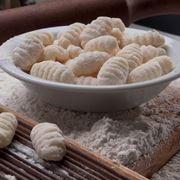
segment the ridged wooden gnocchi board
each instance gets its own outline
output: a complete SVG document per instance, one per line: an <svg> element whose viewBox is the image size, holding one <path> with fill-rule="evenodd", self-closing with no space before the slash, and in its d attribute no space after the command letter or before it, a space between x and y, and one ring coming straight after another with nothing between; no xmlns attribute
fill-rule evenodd
<svg viewBox="0 0 180 180"><path fill-rule="evenodd" d="M11 145L4 149L0 149L0 179L5 179L4 176L8 174L15 176L19 180L39 180L41 179L46 180L71 179L106 180L145 180L146 178L131 170L123 166L117 166L113 164L110 160L103 158L96 154L91 152L77 144L72 140L66 137L67 154L61 162L46 162L39 159L34 151L29 137L31 129L36 123L34 120L28 119L13 111L3 106L0 106L0 112L5 112L9 111L15 114L18 120L18 127L13 141Z"/></svg>

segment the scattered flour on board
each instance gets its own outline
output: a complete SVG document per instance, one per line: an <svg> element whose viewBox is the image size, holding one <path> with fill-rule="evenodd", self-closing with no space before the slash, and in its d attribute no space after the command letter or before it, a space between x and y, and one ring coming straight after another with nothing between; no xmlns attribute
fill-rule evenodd
<svg viewBox="0 0 180 180"><path fill-rule="evenodd" d="M179 114L180 110L177 105L180 101L178 98L174 100L172 95L166 95L165 93L161 93L158 98L156 98L138 108L116 113L83 113L56 108L50 105L44 103L32 95L21 83L21 82L13 78L1 71L0 74L0 103L6 105L15 110L23 114L40 122L47 121L55 123L63 130L64 134L74 139L79 143L98 153L107 157L114 161L116 163L121 163L127 166L132 166L141 156L145 156L146 158L150 158L152 154L156 149L161 139L165 140L173 129L178 125L180 125L180 121ZM170 111L174 112L170 120L168 116L163 114ZM160 106L156 106L158 102Z"/></svg>
<svg viewBox="0 0 180 180"><path fill-rule="evenodd" d="M167 164L156 173L152 176L151 180L180 180L180 152L178 153L173 157L170 160Z"/></svg>

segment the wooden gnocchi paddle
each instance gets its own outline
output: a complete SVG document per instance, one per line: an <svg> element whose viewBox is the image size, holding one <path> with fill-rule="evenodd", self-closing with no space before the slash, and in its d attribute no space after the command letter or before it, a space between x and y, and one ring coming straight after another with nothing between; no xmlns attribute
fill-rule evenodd
<svg viewBox="0 0 180 180"><path fill-rule="evenodd" d="M42 3L25 7L1 11L0 14L0 43L4 42L11 37L25 32L41 28L63 25L67 25L76 21L87 23L94 19L98 16L105 16L120 17L124 22L127 25L135 21L143 18L152 16L156 15L169 14L180 14L180 0L117 0L85 0L87 1L79 0L52 0L45 3Z"/></svg>

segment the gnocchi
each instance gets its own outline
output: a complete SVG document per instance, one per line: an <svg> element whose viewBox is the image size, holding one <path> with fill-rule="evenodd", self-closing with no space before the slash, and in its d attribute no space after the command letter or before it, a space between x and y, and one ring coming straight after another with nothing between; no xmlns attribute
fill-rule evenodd
<svg viewBox="0 0 180 180"><path fill-rule="evenodd" d="M85 27L81 34L80 35L81 43L82 47L84 47L86 43L90 40L98 37L104 35L111 35L113 27L114 28L119 28L121 32L125 30L125 27L122 21L118 18L102 17L98 17L97 19L93 21Z"/></svg>
<svg viewBox="0 0 180 180"><path fill-rule="evenodd" d="M62 64L58 62L55 62L50 60L48 61L44 61L39 63L35 63L32 67L30 73L31 75L47 80L55 81L59 82L68 83L75 83L75 77L72 71Z"/></svg>
<svg viewBox="0 0 180 180"><path fill-rule="evenodd" d="M78 46L73 45L69 45L67 49L67 53L68 53L70 59L72 59L78 56L85 51Z"/></svg>
<svg viewBox="0 0 180 180"><path fill-rule="evenodd" d="M148 61L147 63L143 64L136 68L132 71L130 72L128 80L129 83L133 83L138 82L150 80L161 76L162 74L162 70L160 64L156 61Z"/></svg>
<svg viewBox="0 0 180 180"><path fill-rule="evenodd" d="M164 37L158 32L156 31L149 31L141 34L131 35L124 35L122 39L122 43L121 41L123 47L128 45L129 44L134 43L138 44L142 46L143 45L151 45L157 47L164 45L165 41Z"/></svg>
<svg viewBox="0 0 180 180"><path fill-rule="evenodd" d="M80 40L80 34L83 30L85 27L85 25L81 23L75 23L71 25L70 25L66 32L60 32L57 36L57 41L56 39L55 44L60 46L66 49L69 45L73 45L80 46L81 41Z"/></svg>
<svg viewBox="0 0 180 180"><path fill-rule="evenodd" d="M34 31L29 33L26 35L26 36L30 38L33 37L31 38L35 37L39 39L44 46L47 46L52 44L54 40L54 37L52 33L44 31Z"/></svg>
<svg viewBox="0 0 180 180"><path fill-rule="evenodd" d="M125 84L129 73L129 68L128 63L126 59L122 57L112 57L104 63L97 76L98 85L116 85Z"/></svg>
<svg viewBox="0 0 180 180"><path fill-rule="evenodd" d="M4 148L10 144L11 143L15 133L17 126L18 123L15 116L11 113L7 112L4 112L0 114L0 148Z"/></svg>
<svg viewBox="0 0 180 180"><path fill-rule="evenodd" d="M110 55L108 53L96 51L92 51L94 52L85 52L81 54L77 57L70 61L70 63L66 64L73 72L76 76L90 76L98 72L101 67L104 63L106 61L110 58Z"/></svg>
<svg viewBox="0 0 180 180"><path fill-rule="evenodd" d="M39 157L45 160L50 161L58 161L62 159L66 153L66 148L63 134L62 132L57 125L50 123L38 123L32 130L30 136L33 146L35 149Z"/></svg>
<svg viewBox="0 0 180 180"><path fill-rule="evenodd" d="M11 57L13 62L16 66L21 68L23 70L28 71L32 68L31 67L33 64L42 60L43 48L43 46L41 42L36 38L26 38L25 40L16 47L12 53L12 55Z"/></svg>
<svg viewBox="0 0 180 180"><path fill-rule="evenodd" d="M111 55L116 55L116 54L119 50L118 42L117 39L112 36L108 35L104 35L106 36L101 36L93 39L87 42L84 48L85 51L99 51L106 52Z"/></svg>
<svg viewBox="0 0 180 180"><path fill-rule="evenodd" d="M165 56L158 56L160 57L156 57L151 60L151 61L155 61L156 62L157 61L160 65L162 70L162 74L166 74L170 72L173 68L173 64L171 59L169 58L171 57Z"/></svg>
<svg viewBox="0 0 180 180"><path fill-rule="evenodd" d="M125 47L121 50L118 52L116 56L122 57L125 58L128 63L129 67L129 72L130 72L135 68L142 64L143 62L143 55L138 44L132 43L134 44L131 44Z"/></svg>
<svg viewBox="0 0 180 180"><path fill-rule="evenodd" d="M50 45L44 48L44 50L43 59L46 60L54 60L54 61L56 60L62 63L68 60L69 59L69 55L67 51L63 48L59 46L55 45Z"/></svg>
<svg viewBox="0 0 180 180"><path fill-rule="evenodd" d="M153 46L149 45L148 46L142 45L144 46L140 46L142 47L140 48L143 54L143 63L145 63L151 59L158 56L166 55L166 50L162 48L157 48Z"/></svg>
<svg viewBox="0 0 180 180"><path fill-rule="evenodd" d="M174 68L172 62L165 49L165 39L159 32L154 30L141 33L142 32L133 34L129 31L126 32L124 23L118 18L113 18L104 16L100 16L88 24L76 23L70 24L66 30L56 33L55 34L43 31L34 31L26 35L24 40L12 53L12 60L15 65L34 76L47 80L65 83L68 83L84 85L119 85L121 84L138 82L153 79L168 73Z"/></svg>
<svg viewBox="0 0 180 180"><path fill-rule="evenodd" d="M90 76L81 76L76 79L76 83L80 85L97 85L97 78Z"/></svg>

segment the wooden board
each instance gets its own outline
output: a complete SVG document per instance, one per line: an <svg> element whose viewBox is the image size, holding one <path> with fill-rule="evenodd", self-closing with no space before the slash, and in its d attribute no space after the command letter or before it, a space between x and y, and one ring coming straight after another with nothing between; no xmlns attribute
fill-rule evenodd
<svg viewBox="0 0 180 180"><path fill-rule="evenodd" d="M32 150L32 146L29 135L32 128L37 123L30 119L26 118L19 114L3 106L0 106L0 112L5 112L9 111L16 115L19 123L13 142L10 146L4 149L0 150L0 178L3 179L4 174L8 174L16 176L18 180L30 180L28 179L37 180L41 179L45 180L68 179L73 179L106 180L143 180L148 179L131 170L121 165L118 166L113 164L111 160L103 158L97 154L89 151L83 147L77 144L72 140L65 136L65 140L67 148L67 153L62 162L48 163L48 166L55 167L63 173L59 175L60 174L55 173L50 173L44 166L43 168L36 164L34 164L29 161L17 151L23 150L22 148L18 149L12 150L15 146L16 143L22 146L20 147L25 147L30 150Z"/></svg>
<svg viewBox="0 0 180 180"><path fill-rule="evenodd" d="M158 171L161 167L167 163L170 158L180 150L180 123L178 123L169 135L170 136L165 138L167 139L162 139L159 144L157 149L155 151L151 156L150 158L145 158L144 156L140 157L138 161L133 166L129 167L131 169L145 176L150 178L154 173ZM158 115L162 120L164 116L165 117L169 119L171 121L175 116L179 118L180 118L180 89L171 85L163 91L159 97L155 98L155 103L157 107L162 108L166 108L168 109L166 113L160 114Z"/></svg>

